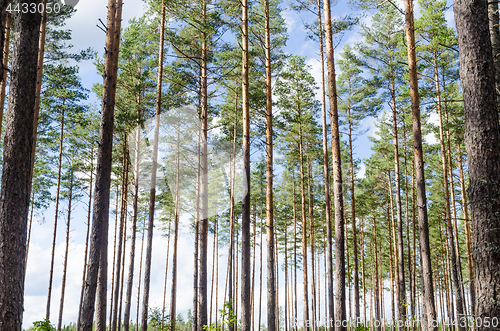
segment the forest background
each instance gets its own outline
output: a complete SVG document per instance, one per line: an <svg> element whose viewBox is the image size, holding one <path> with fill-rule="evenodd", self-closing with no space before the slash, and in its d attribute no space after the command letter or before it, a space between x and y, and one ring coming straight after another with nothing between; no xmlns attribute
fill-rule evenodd
<svg viewBox="0 0 500 331"><path fill-rule="evenodd" d="M45 310L51 251L51 240L53 229L54 208L52 203L49 207L36 215L32 230L27 267L23 327L28 328L35 321L42 320L45 315ZM74 208L71 230L70 258L68 262L68 273L63 325L77 320L85 244L86 208L83 198ZM96 58L102 58L105 33L96 26L99 19L105 20L106 8L101 0L86 0L79 3L73 16L67 20L65 28L72 30L71 43L76 51L92 48L97 51ZM283 52L290 54L304 56L317 85L322 81L317 42L310 39L303 22L312 22L312 17L292 10L285 0L281 5L283 17L286 23L288 40ZM185 317L192 306L192 283L193 267L192 258L194 235L187 226L182 226L179 238L179 255L177 312ZM162 302L164 275L167 241L160 232L156 232L154 239L151 282L151 306L160 307ZM65 247L64 235L66 224L60 221L58 228L58 238L56 247L52 305L51 316L58 316L59 303L63 259ZM362 121L355 143L355 157L359 160L371 157L373 143L368 137L379 138L376 125L377 118L368 117ZM339 1L332 9L334 17L359 16L361 24L371 25L374 11L363 11L343 1ZM93 60L85 60L78 63L82 86L90 90L94 84L103 82ZM123 30L129 26L129 19L143 16L146 5L140 0L132 0L125 3L123 9ZM360 41L359 28L357 24L353 29L344 32L335 50L337 56L346 44L353 46ZM447 1L449 6L445 14L447 26L454 29L455 25L451 1ZM428 144L439 144L439 136L435 131L425 134L425 139ZM89 91L89 97L86 103L100 105L100 98L93 91ZM365 174L365 164L359 161L356 177L363 178ZM220 259L219 266L221 273L226 269L226 259ZM437 124L438 120L437 116L433 111L428 122ZM299 287L298 308L302 309L301 287ZM284 284L280 281L280 300L283 300ZM113 225L110 221L110 245L113 241ZM418 2L415 2L415 12L417 19L420 14ZM210 271L213 261L210 249L208 265ZM227 248L221 246L219 253L225 256ZM266 321L266 309L262 309L262 321ZM112 260L113 249L109 249L108 262ZM225 289L219 288L219 296L223 297ZM316 90L316 99L320 101L320 90ZM385 307L388 316L391 308L389 303ZM383 112L379 112L378 119L388 115ZM285 278L280 267L279 279ZM403 1L398 0L399 7L403 9ZM114 211L115 201L113 197L111 207ZM131 317L135 321L135 313L133 308ZM324 307L324 301L321 297L320 305ZM67 202L61 202L63 210ZM338 75L342 74L337 64ZM255 268L260 269L258 260ZM252 161L258 159L254 154ZM276 176L279 172L279 167L275 172ZM386 300L391 298L386 294Z"/></svg>

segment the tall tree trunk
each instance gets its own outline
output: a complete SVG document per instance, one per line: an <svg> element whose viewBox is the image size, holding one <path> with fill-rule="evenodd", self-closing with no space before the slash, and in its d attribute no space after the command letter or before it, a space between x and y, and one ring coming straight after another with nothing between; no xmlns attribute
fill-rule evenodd
<svg viewBox="0 0 500 331"><path fill-rule="evenodd" d="M38 126L39 118L39 112L41 96L41 90L43 75L43 68L45 48L45 42L47 19L47 12L43 10L40 24L39 29L40 36L38 40L38 49L36 81L35 103L35 107L33 129L33 152L31 156L31 167L33 172L35 159L36 147L36 142ZM40 2L45 6L47 1L48 0L41 0Z"/></svg>
<svg viewBox="0 0 500 331"><path fill-rule="evenodd" d="M313 199L312 192L311 175L312 177L311 168L311 163L309 155L307 159L308 167L308 198L309 220L309 225L310 231L309 238L310 236L311 258L311 285L312 307L311 312L312 316L311 321L312 331L316 331L316 311L316 300L315 267L315 251L314 228Z"/></svg>
<svg viewBox="0 0 500 331"><path fill-rule="evenodd" d="M101 296L98 301L101 305L97 307L98 316L106 316L106 296L107 250L109 211L109 203L111 176L112 155L114 112L119 47L122 7L122 0L108 0L108 10L106 44L106 53L103 84L103 94L97 163L93 216L93 221L89 261L81 319L78 331L91 331L94 312L99 270L100 268L102 276L99 284ZM97 331L103 330L96 327Z"/></svg>
<svg viewBox="0 0 500 331"><path fill-rule="evenodd" d="M110 295L114 295L112 313L111 331L115 331L117 328L118 315L120 290L120 280L122 273L122 251L125 251L123 243L124 229L126 226L128 187L128 152L127 133L125 133L123 140L123 162L122 179L121 202L120 218L118 238L118 245L116 255L115 279L114 292Z"/></svg>
<svg viewBox="0 0 500 331"><path fill-rule="evenodd" d="M68 197L68 212L66 228L66 235L65 250L63 266L63 275L61 287L61 293L59 311L57 331L60 331L62 326L62 321L64 305L65 293L66 282L67 270L67 266L69 247L70 229L71 213L73 193L73 189L74 171L73 167L74 163L74 153L71 158L70 175L70 179Z"/></svg>
<svg viewBox="0 0 500 331"><path fill-rule="evenodd" d="M90 231L91 213L92 196L93 190L92 192L93 184L93 174L94 168L93 170L94 152L94 145L91 145L90 158L90 171L89 190L89 194L87 216L87 226L86 233L85 248L83 268L82 285L81 289L79 305L78 312L77 326L80 325L81 313L84 293L87 264L88 248Z"/></svg>
<svg viewBox="0 0 500 331"><path fill-rule="evenodd" d="M307 245L307 223L306 216L305 185L304 161L303 142L303 135L300 112L300 107L299 110L299 145L300 167L301 193L301 215L302 223L301 221L302 233L302 258L303 280L303 327L304 331L309 331L309 305L308 284Z"/></svg>
<svg viewBox="0 0 500 331"><path fill-rule="evenodd" d="M134 188L132 208L132 226L131 231L130 258L127 280L127 284L125 297L124 318L123 327L124 331L129 331L130 319L130 314L133 282L134 276L135 253L137 226L138 206L139 184L139 180L140 136L140 125L137 119L137 123L135 133L134 167Z"/></svg>
<svg viewBox="0 0 500 331"><path fill-rule="evenodd" d="M334 319L341 322L346 320L345 289L344 228L344 214L342 184L342 177L339 128L335 68L331 18L330 0L324 0L325 29L328 77L328 82L330 109L331 132L333 167L334 191L335 229L335 258L336 262L335 275L335 316L329 316ZM329 283L329 297L333 297L333 269L332 260L330 254L328 272L330 276ZM331 230L327 229L328 252L331 254ZM334 326L336 331L343 331L347 328L342 323L338 323ZM329 331L333 330L331 325ZM329 306L333 305L332 301Z"/></svg>
<svg viewBox="0 0 500 331"><path fill-rule="evenodd" d="M325 268L325 274L328 274L328 284L325 284L325 290L327 294L327 298L328 302L325 303L326 319L328 322L328 316L334 319L333 288L333 270L332 253L331 206L330 183L328 149L327 128L326 119L325 80L324 75L325 77L323 42L323 31L321 19L321 0L318 0L317 4L318 10L318 25L320 49L321 74L322 116L322 132L323 154L323 162L325 201L325 217L327 237L327 250L328 272ZM333 327L329 322L328 330L333 331Z"/></svg>
<svg viewBox="0 0 500 331"><path fill-rule="evenodd" d="M127 226L125 225L124 229L123 240L123 244L122 265L121 269L122 269L120 284L119 302L118 313L118 319L117 323L119 331L121 330L122 322L122 316L123 296L123 292L125 268L125 255L127 235ZM125 207L125 213L127 213L126 209L127 205ZM128 172L128 165L127 167L127 174ZM125 224L126 222L126 217L125 219ZM127 154L127 158L128 160L128 156ZM128 174L127 177L128 178ZM128 183L128 179L127 180Z"/></svg>
<svg viewBox="0 0 500 331"><path fill-rule="evenodd" d="M112 269L111 276L112 274L111 283L110 308L109 325L111 329L113 318L113 309L114 295L115 278L116 256L117 247L116 246L117 239L118 219L119 212L118 212L121 200L120 195L120 183L117 183L116 188L116 196L115 194L116 199L115 218L114 227L113 252ZM122 167L123 165L123 159L122 161Z"/></svg>
<svg viewBox="0 0 500 331"><path fill-rule="evenodd" d="M354 318L357 319L360 317L360 308L359 285L358 253L357 241L356 218L355 195L355 178L353 156L352 129L352 121L350 112L351 110L349 105L348 112L348 129L349 151L350 161L349 159L350 169L351 209L352 209L352 222L353 244L353 271L354 293Z"/></svg>
<svg viewBox="0 0 500 331"><path fill-rule="evenodd" d="M141 282L142 276L143 256L145 230L144 226L143 226L141 238L141 249L139 263L138 285L137 294L136 315L136 321L135 330L138 331L139 329L139 320L140 302L140 298Z"/></svg>
<svg viewBox="0 0 500 331"><path fill-rule="evenodd" d="M276 331L276 325L279 318L276 314L277 307L276 300L277 300L275 284L275 274L277 270L275 265L274 238L273 200L273 131L272 86L271 59L270 21L269 4L269 0L264 0L265 22L265 65L266 87L266 224L267 258L267 325L268 331ZM241 331L247 331L244 326ZM243 300L243 308L246 304ZM251 172L248 170L247 175Z"/></svg>
<svg viewBox="0 0 500 331"><path fill-rule="evenodd" d="M10 88L5 137L3 148L3 162L0 201L0 241L2 245L0 249L0 303L0 330L21 330L23 313L25 270L27 219L31 193L32 168L30 156L34 154L33 145L33 128L36 80L36 64L39 36L38 31L41 19L41 14L36 12L15 15L15 32L10 83ZM20 5L40 4L41 0L33 1L20 0ZM5 31L0 31L1 36Z"/></svg>
<svg viewBox="0 0 500 331"><path fill-rule="evenodd" d="M149 304L150 279L151 271L152 247L154 224L156 189L157 164L158 154L159 131L161 111L162 91L163 64L164 56L164 41L165 19L165 4L162 0L161 15L159 48L157 86L156 93L156 107L155 122L154 141L151 177L150 195L148 217L148 231L145 266L144 277L143 302L141 321L141 330L146 331L148 318Z"/></svg>
<svg viewBox="0 0 500 331"><path fill-rule="evenodd" d="M60 189L61 183L62 160L63 154L64 126L65 112L64 101L63 106L61 113L61 122L59 140L58 172L55 199L54 224L53 229L53 233L51 253L51 259L49 271L49 279L47 299L46 308L46 314L45 318L50 320L50 309L52 289L53 277L53 273L55 254L56 239L59 208Z"/></svg>
<svg viewBox="0 0 500 331"><path fill-rule="evenodd" d="M251 325L250 320L251 316L250 303L250 215L251 208L250 191L250 140L249 85L248 10L249 9L248 0L242 0L242 97L243 115L242 119L243 127L243 146L244 188L242 206L242 246L241 299L242 314L241 319L241 327L242 331L249 331ZM268 249L271 248L271 253L268 252L268 262L267 266L268 272L268 292L274 283L274 279L269 279L274 272L274 267L272 223L273 218L272 189L272 164L273 160L272 149L272 110L270 101L271 96L269 92L271 82L270 53L269 16L268 0L265 0L267 16L266 23L266 113L266 137L267 145L266 168L267 187L266 188L266 212L267 222L266 227L272 233L267 235L267 241ZM269 309L269 305L274 306L274 293L268 293L268 329L273 331L274 321L273 317L274 309Z"/></svg>
<svg viewBox="0 0 500 331"><path fill-rule="evenodd" d="M0 68L1 72L0 87L0 139L1 136L3 125L4 106L5 102L5 96L7 77L8 70L7 70L9 55L9 50L11 31L11 13L7 11L5 21L5 28L4 41L0 40L0 45L3 44L2 61L2 67ZM3 0L4 4L6 0ZM6 2L10 3L10 0ZM1 28L0 31L4 31Z"/></svg>
<svg viewBox="0 0 500 331"><path fill-rule="evenodd" d="M207 33L204 29L202 32L201 49L201 135L200 194L200 213L199 262L198 314L198 331L202 331L208 321L207 316L207 265L208 243L208 157L207 152L208 114L208 90L207 81L208 69L207 65L208 57ZM204 27L207 19L207 0L202 0L202 18Z"/></svg>
<svg viewBox="0 0 500 331"><path fill-rule="evenodd" d="M200 179L201 175L200 171L201 157L200 153L201 141L201 131L198 131L197 138L198 138L197 147L197 167L195 188L196 190L196 209L194 225L194 264L193 287L193 314L192 331L197 331L198 325L198 294L199 276L198 274L199 270L198 266L199 248L199 224L200 212L199 208L200 204ZM201 97L200 100L201 103Z"/></svg>
<svg viewBox="0 0 500 331"><path fill-rule="evenodd" d="M500 256L498 252L500 248L500 192L498 188L500 184L500 134L499 119L496 95L495 91L494 64L487 25L487 1L476 1L472 3L461 0L456 0L454 4L455 18L457 25L458 42L460 49L460 75L463 87L465 120L465 142L469 164L469 186L468 190L471 208L473 244L473 258L475 266L476 305L475 310L477 318L483 319L495 316L500 316ZM483 323L477 330L492 330L496 328L487 326Z"/></svg>
<svg viewBox="0 0 500 331"><path fill-rule="evenodd" d="M376 218L374 214L373 219L373 237L374 253L374 257L372 254L372 265L373 263L372 272L372 287L375 292L374 299L375 321L373 322L381 321L380 293L379 287L378 262L379 259L378 254L377 235ZM376 324L376 330L380 331L380 323L378 323L378 327Z"/></svg>
<svg viewBox="0 0 500 331"><path fill-rule="evenodd" d="M396 305L398 309L398 329L401 329L399 322L405 323L406 317L406 287L405 280L403 230L402 209L401 198L399 153L398 132L397 115L394 83L391 83L392 105L393 144L394 150L395 181L396 199L397 244L397 248L395 245L396 258L397 282L397 292Z"/></svg>
<svg viewBox="0 0 500 331"><path fill-rule="evenodd" d="M474 270L473 263L471 234L470 223L467 204L467 194L465 188L465 180L462 161L461 145L460 141L457 141L458 163L459 167L461 191L462 207L464 220L466 240L468 265L469 285L470 305L471 311L471 315L475 317L475 295L474 274Z"/></svg>
<svg viewBox="0 0 500 331"><path fill-rule="evenodd" d="M169 223L167 232L168 234L167 244L166 257L164 283L163 297L162 310L161 329L164 329L164 324L166 303L167 283L168 274L169 258L170 243L171 233L171 222L172 224L171 220ZM170 216L171 218L171 214L170 212Z"/></svg>
<svg viewBox="0 0 500 331"><path fill-rule="evenodd" d="M424 331L434 331L438 328L432 324L436 319L436 311L434 301L434 292L432 276L431 258L429 240L429 230L427 212L427 207L425 189L425 182L421 127L417 69L414 28L413 0L405 0L406 39L407 44L410 84L410 94L412 106L413 131L414 141L414 153L416 168L418 215L420 234L420 245L422 284L423 303L422 326Z"/></svg>
<svg viewBox="0 0 500 331"><path fill-rule="evenodd" d="M170 311L170 326L171 330L175 330L176 322L176 308L177 286L177 259L179 219L179 182L180 160L180 126L177 129L177 145L176 168L175 193L174 208L174 241L173 245L172 268L172 283L171 288Z"/></svg>
<svg viewBox="0 0 500 331"><path fill-rule="evenodd" d="M297 301L298 303L297 290L297 220L296 216L295 195L295 169L293 169L292 176L292 197L293 195L292 204L293 212L294 234L294 244L293 248L294 260L294 300L294 318L297 323L298 316ZM295 328L297 331L297 326Z"/></svg>

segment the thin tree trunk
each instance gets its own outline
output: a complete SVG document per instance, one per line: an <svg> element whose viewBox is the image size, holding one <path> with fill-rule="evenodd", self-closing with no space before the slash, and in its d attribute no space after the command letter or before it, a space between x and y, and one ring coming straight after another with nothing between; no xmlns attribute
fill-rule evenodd
<svg viewBox="0 0 500 331"><path fill-rule="evenodd" d="M461 145L460 141L457 141L458 162L460 175L461 196L462 202L462 207L464 219L465 230L467 251L468 269L469 280L470 284L469 285L470 301L471 315L475 317L475 295L474 276L474 272L472 250L470 222L468 213L467 200L467 194L465 188L465 180L462 161Z"/></svg>
<svg viewBox="0 0 500 331"><path fill-rule="evenodd" d="M139 186L140 142L140 125L137 120L135 140L134 163L134 193L132 207L133 209L131 235L130 256L130 260L127 281L127 285L125 297L124 320L123 327L125 331L129 331L130 315L133 282L134 276L135 255L136 237L137 227L138 205Z"/></svg>
<svg viewBox="0 0 500 331"><path fill-rule="evenodd" d="M180 126L177 129L177 144L176 167L175 196L174 225L174 241L173 245L172 268L172 283L171 288L170 311L170 326L171 330L175 330L176 324L176 309L177 287L177 269L178 241L179 219L179 210L180 212L179 203L179 189L180 153Z"/></svg>
<svg viewBox="0 0 500 331"><path fill-rule="evenodd" d="M311 310L312 317L312 321L311 325L313 331L316 331L316 311L316 295L315 272L315 254L314 243L315 245L314 236L314 228L313 199L312 192L311 175L311 165L309 157L308 158L308 198L309 220L310 236L311 258L311 280L312 312Z"/></svg>
<svg viewBox="0 0 500 331"><path fill-rule="evenodd" d="M251 316L250 297L250 215L251 208L250 191L250 130L249 97L249 81L248 8L249 10L248 0L242 0L242 96L243 116L242 120L243 124L243 164L245 176L244 188L242 206L242 223L241 227L242 235L242 260L241 265L242 269L241 276L242 287L241 294L241 308L242 306L241 327L242 331L249 331L251 325L250 320ZM268 255L268 262L267 266L268 272L268 289L274 285L274 279L269 280L273 275L274 271L273 250L274 245L273 241L272 226L273 215L272 186L272 136L268 132L272 127L271 96L269 92L271 82L270 51L269 19L266 19L266 83L267 87L266 98L266 137L267 145L266 168L267 187L266 198L266 211L267 222L266 226L269 231L267 235L268 251L271 247L271 255ZM274 309L268 310L268 330L273 331L274 321L273 317ZM268 293L268 307L274 303L274 293ZM267 0L264 2L268 4Z"/></svg>
<svg viewBox="0 0 500 331"><path fill-rule="evenodd" d="M208 72L207 63L208 60L207 55L208 51L207 38L207 32L203 30L201 40L201 124L201 163L200 167L201 171L200 176L200 205L201 209L200 220L200 230L199 265L198 314L198 331L203 331L203 326L207 325L207 264L208 242L208 167L207 144L208 122L208 95L207 76ZM206 24L207 14L207 1L205 0L202 3L202 18L203 24Z"/></svg>
<svg viewBox="0 0 500 331"><path fill-rule="evenodd" d="M33 217L34 209L34 195L35 191L33 190L32 189L31 197L31 201L30 214L28 226L28 233L26 243L26 249L25 266L25 270L27 270L27 265L29 249L31 233Z"/></svg>
<svg viewBox="0 0 500 331"><path fill-rule="evenodd" d="M74 153L72 156L70 170L70 179L68 197L68 212L66 228L66 238L64 259L63 266L63 274L61 288L61 292L59 312L58 321L57 331L60 331L62 326L62 321L64 305L65 292L67 271L67 266L69 247L70 228L71 214L73 191L74 169L73 170L74 158Z"/></svg>
<svg viewBox="0 0 500 331"><path fill-rule="evenodd" d="M434 303L434 292L432 276L431 258L429 240L429 230L427 212L427 207L425 189L425 182L424 165L422 145L422 136L420 118L420 112L418 82L415 43L413 5L413 0L405 0L406 38L407 44L410 84L410 94L412 106L413 129L414 141L414 154L416 167L417 189L418 216L420 232L420 244L422 284L423 303L422 326L424 331L434 331L438 329L432 324L436 319L436 311Z"/></svg>
<svg viewBox="0 0 500 331"><path fill-rule="evenodd" d="M99 286L97 316L105 319L106 315L107 259L107 248L109 213L109 203L111 176L113 133L115 97L120 34L122 7L122 0L108 0L108 16L106 42L106 52L103 87L103 98L99 138L99 146L97 160L97 166L93 215L93 221L89 261L81 319L78 331L91 331L96 298L96 290ZM102 331L106 326L98 323L103 321L98 319L95 330ZM102 276L98 282L98 276L100 272Z"/></svg>
<svg viewBox="0 0 500 331"><path fill-rule="evenodd" d="M164 327L165 312L166 304L167 282L168 275L169 255L170 246L171 230L171 223L173 222L169 221L168 231L167 247L166 254L165 272L164 283L163 300L162 307L162 311L161 328L163 331ZM170 212L170 216L171 218L171 214Z"/></svg>
<svg viewBox="0 0 500 331"><path fill-rule="evenodd" d="M197 331L198 325L198 292L199 278L198 273L199 239L199 224L200 212L199 208L200 202L200 162L201 132L198 132L197 139L198 137L197 148L197 166L196 189L196 209L194 225L194 247L194 265L193 288L193 316L192 331Z"/></svg>
<svg viewBox="0 0 500 331"><path fill-rule="evenodd" d="M145 227L143 226L142 232L141 245L141 250L139 264L138 285L137 294L136 315L136 321L135 330L138 331L139 329L139 324L140 298L141 282L142 276L143 256Z"/></svg>
<svg viewBox="0 0 500 331"><path fill-rule="evenodd" d="M117 247L116 249L118 222L118 218L119 212L118 212L120 201L119 197L120 195L120 183L117 183L116 188L116 203L115 214L114 231L113 252L112 269L111 276L112 274L111 285L110 308L109 323L110 329L112 324L113 318L113 307L114 297L115 275L116 259L116 255ZM122 164L123 167L123 161ZM123 186L122 189L123 191Z"/></svg>
<svg viewBox="0 0 500 331"><path fill-rule="evenodd" d="M356 219L355 196L355 178L353 158L352 128L352 121L350 112L351 110L349 106L348 111L348 131L350 163L350 179L352 219L353 247L353 260L354 268L353 272L354 292L354 318L356 319L360 317L360 309L359 286L358 254L357 241Z"/></svg>
<svg viewBox="0 0 500 331"><path fill-rule="evenodd" d="M275 287L275 273L277 276L277 267L275 266L274 237L273 200L273 131L272 86L271 59L270 18L269 5L269 0L264 0L265 22L265 64L266 86L266 230L267 252L267 325L268 331L276 331L279 318L276 314L278 307L276 303L277 298L276 293L277 287ZM243 318L242 331L248 331L244 323L247 323ZM247 177L250 172L248 163ZM245 307L245 301L243 301L243 307ZM248 179L248 185L250 184Z"/></svg>
<svg viewBox="0 0 500 331"><path fill-rule="evenodd" d="M49 271L49 279L47 299L46 308L46 314L45 318L50 320L50 309L52 289L53 277L53 273L55 254L56 239L59 208L60 189L61 183L62 160L63 154L64 125L65 113L64 101L63 106L61 113L61 122L59 140L58 172L55 199L54 224L53 229L53 233L51 253L51 259Z"/></svg>
<svg viewBox="0 0 500 331"><path fill-rule="evenodd" d="M87 266L88 247L89 241L90 230L91 212L93 180L93 174L94 168L93 170L94 152L93 154L94 149L94 145L92 143L90 154L90 171L89 190L89 194L87 216L87 226L86 233L85 248L83 268L82 285L81 289L79 305L78 312L77 326L80 325L81 312L82 308L84 292Z"/></svg>
<svg viewBox="0 0 500 331"><path fill-rule="evenodd" d="M330 113L332 152L333 163L334 195L335 225L335 258L336 262L335 275L335 314L334 319L337 321L346 321L345 291L345 267L344 246L345 242L344 237L344 214L342 184L342 177L339 128L338 117L337 96L335 70L334 53L332 35L331 13L330 0L324 0L325 30L328 73L328 84L330 108ZM331 255L328 259L329 266L328 271L330 277L329 282L329 306L333 307L333 264ZM331 254L331 230L327 224L328 253ZM342 323L335 325L335 331L343 331L347 328ZM329 318L333 318L332 313ZM330 326L330 331L334 329Z"/></svg>
<svg viewBox="0 0 500 331"><path fill-rule="evenodd" d="M302 258L303 280L303 327L304 331L309 331L309 309L308 286L308 280L307 249L307 223L306 216L305 187L305 183L303 141L303 136L300 112L299 108L299 144L300 166L301 194L301 202L302 234Z"/></svg>
<svg viewBox="0 0 500 331"><path fill-rule="evenodd" d="M376 218L374 214L373 219L373 234L374 256L374 261L372 260L373 267L372 274L372 287L374 287L375 294L374 297L375 320L381 322L381 312L379 290L380 283L379 285L378 264L378 252L377 237ZM376 325L376 329L379 331L381 330L380 324Z"/></svg>
<svg viewBox="0 0 500 331"><path fill-rule="evenodd" d="M36 141L38 129L41 90L43 74L43 69L45 46L45 42L47 19L47 12L43 10L39 28L39 32L40 36L38 40L38 48L37 67L36 80L35 103L35 107L33 129L33 146L31 158L31 168L33 172L35 158L36 148ZM40 2L45 6L47 0L41 0Z"/></svg>
<svg viewBox="0 0 500 331"><path fill-rule="evenodd" d="M127 231L127 227L126 224L124 228L123 241L123 248L122 261L122 265L121 269L122 269L120 284L119 304L118 311L118 323L117 321L118 329L119 331L121 330L122 322L122 312L123 296L123 292L125 268L125 255L126 245ZM128 165L127 167L127 184L128 182ZM125 205L125 213L126 211L127 205L126 207ZM127 154L127 160L128 158L128 152ZM125 224L126 222L126 217L125 219Z"/></svg>
<svg viewBox="0 0 500 331"><path fill-rule="evenodd" d="M121 201L120 220L118 240L118 245L116 257L115 277L114 294L113 305L111 329L113 331L117 330L118 311L119 307L120 286L120 281L122 274L122 251L125 251L123 243L124 241L124 233L126 225L128 186L128 144L127 135L125 132L123 143L123 160L122 183Z"/></svg>
<svg viewBox="0 0 500 331"><path fill-rule="evenodd" d="M397 246L394 247L396 259L395 263L397 272L396 276L397 282L397 290L396 305L398 309L398 329L404 329L399 326L399 322L405 323L406 319L406 292L404 260L403 228L402 212L400 178L399 149L397 115L394 83L391 84L392 104L392 114L393 134L394 154L396 202Z"/></svg>

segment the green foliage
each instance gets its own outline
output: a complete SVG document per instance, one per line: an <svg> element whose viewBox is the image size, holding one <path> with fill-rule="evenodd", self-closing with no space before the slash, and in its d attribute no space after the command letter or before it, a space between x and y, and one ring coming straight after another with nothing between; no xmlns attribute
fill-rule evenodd
<svg viewBox="0 0 500 331"><path fill-rule="evenodd" d="M49 319L45 319L45 320L33 322L33 330L36 331L54 331L57 329L51 324Z"/></svg>
<svg viewBox="0 0 500 331"><path fill-rule="evenodd" d="M164 314L161 308L150 308L149 311L149 321L148 325L155 330L161 331L170 330L169 315L162 315ZM162 329L162 325L163 323L163 327Z"/></svg>
<svg viewBox="0 0 500 331"><path fill-rule="evenodd" d="M223 324L225 320L227 323L229 328L231 329L234 324L237 323L236 314L235 314L233 309L232 308L232 299L224 303L224 308L220 310L219 309L220 317L221 321L222 319L222 323L214 323L210 325L205 325L203 326L203 330L208 331L220 331L224 330Z"/></svg>

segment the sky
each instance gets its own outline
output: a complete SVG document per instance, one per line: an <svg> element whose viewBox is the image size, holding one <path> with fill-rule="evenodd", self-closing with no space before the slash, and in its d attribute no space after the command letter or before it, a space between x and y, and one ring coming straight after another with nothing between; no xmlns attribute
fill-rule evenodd
<svg viewBox="0 0 500 331"><path fill-rule="evenodd" d="M42 320L45 316L54 215L52 207L43 213L43 222L34 222L29 250L26 280L23 327L28 328L35 320ZM76 322L82 279L86 222L86 197L75 208L71 222L68 274L64 307L63 323ZM66 28L72 30L74 50L79 51L91 47L98 52L98 56L102 58L105 41L105 33L96 26L100 19L105 23L107 9L104 0L84 0L76 6L77 11L73 17L68 20ZM192 306L193 245L194 237L188 227L189 221L185 216L181 221L181 228L179 239L177 312L185 315ZM307 57L307 64L311 66L311 71L319 85L321 74L316 43L307 39L302 16L288 8L287 4L283 2L283 13L288 29L289 38L285 52ZM155 230L153 250L150 302L151 307L161 307L162 303L167 241ZM58 315L65 244L66 213L67 205L63 202L57 230L54 277L51 305L51 321L55 324ZM366 119L360 130L366 133L357 137L354 151L357 158L367 158L371 153L372 144L367 137L375 135L375 119ZM83 86L90 90L95 83L102 83L102 77L97 74L93 61L83 61L79 66ZM139 0L130 0L124 2L122 27L127 27L129 18L141 16L144 11L144 2ZM361 13L353 9L344 1L338 1L331 14L336 17ZM337 48L336 53L346 44L353 44L359 41L356 28L346 33ZM226 248L219 248L219 279L224 280L226 267ZM108 269L111 271L114 214L110 216ZM135 314L137 295L137 276L132 297L132 319L135 319ZM283 272L279 272L280 284L279 293L281 305L284 303ZM212 237L209 237L209 272L213 265ZM452 9L449 9L446 16L449 21L450 26L454 26ZM136 254L136 276L139 270L138 261L140 250L139 242ZM89 100L101 104L95 94L91 93ZM370 24L371 15L361 18L365 24ZM219 289L219 298L224 297L224 289L222 285ZM364 173L363 163L357 177L362 177ZM428 142L435 142L435 137L427 136ZM111 209L115 210L116 202L111 200ZM266 320L265 308L263 309L262 322ZM256 271L261 267L257 257ZM127 266L129 250L127 245L126 254ZM302 297L301 285L297 296ZM300 310L303 302L299 299L298 304ZM266 253L265 248L263 254L265 259ZM167 289L171 286L168 280ZM258 290L255 297L258 301ZM418 6L414 12L418 13ZM323 300L320 305L324 307ZM264 287L263 296L266 292Z"/></svg>

